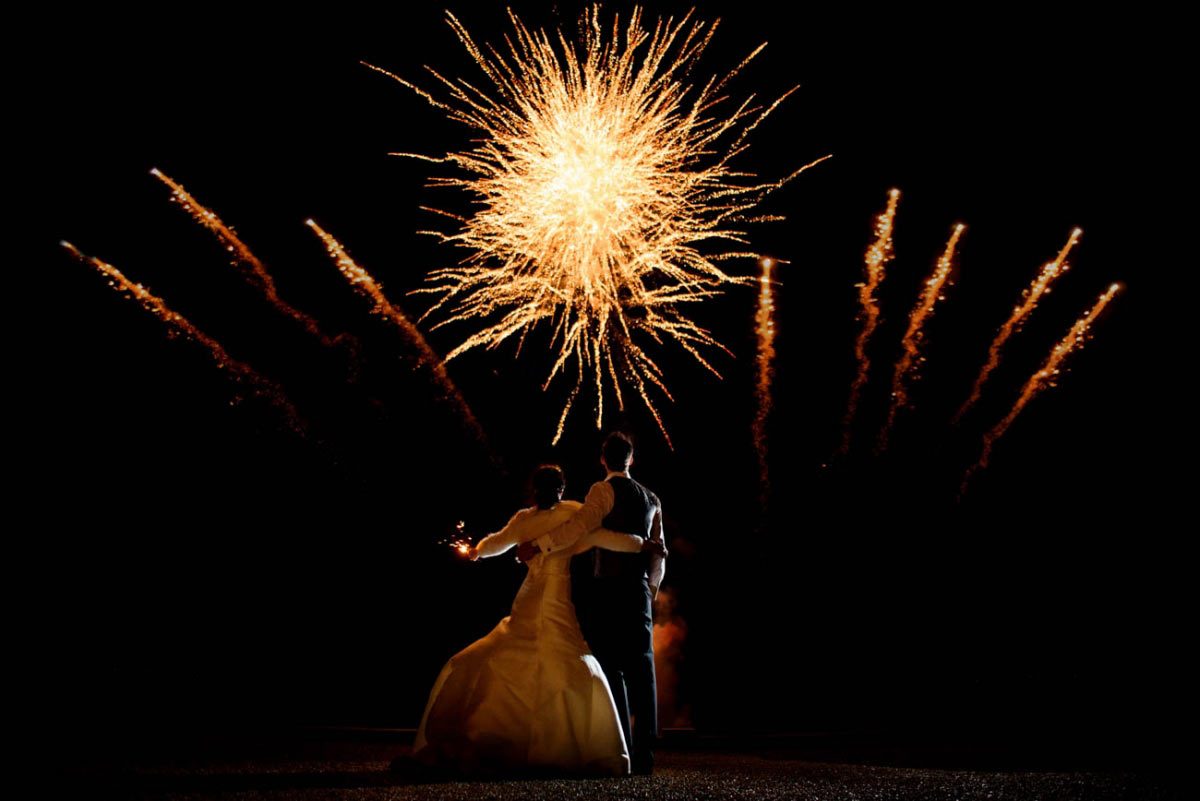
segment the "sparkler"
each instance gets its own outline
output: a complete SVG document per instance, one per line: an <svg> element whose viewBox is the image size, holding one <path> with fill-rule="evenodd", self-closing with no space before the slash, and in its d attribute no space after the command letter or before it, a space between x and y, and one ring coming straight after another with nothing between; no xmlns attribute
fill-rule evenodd
<svg viewBox="0 0 1200 801"><path fill-rule="evenodd" d="M86 256L70 243L64 241L60 244L80 261L90 264L109 278L109 285L119 292L127 293L141 305L169 326L169 332L181 335L204 346L208 351L217 368L227 372L237 382L245 382L257 397L261 397L278 409L291 429L301 434L305 433L306 427L295 408L287 398L281 386L259 374L247 364L232 358L221 344L200 330L184 316L168 307L163 300L146 289L142 284L131 281L118 268L95 257Z"/></svg>
<svg viewBox="0 0 1200 801"><path fill-rule="evenodd" d="M1056 344L1043 366L1030 377L1023 387L1015 404L1006 416L984 435L982 452L979 461L966 472L960 486L960 496L964 492L971 477L978 471L987 467L994 444L1008 429L1030 400L1048 386L1054 386L1054 377L1059 374L1063 360L1086 341L1088 329L1121 287L1114 282L1084 316L1077 320L1063 340Z"/></svg>
<svg viewBox="0 0 1200 801"><path fill-rule="evenodd" d="M923 359L919 352L923 337L922 326L933 313L936 302L943 299L942 290L951 273L954 252L965 226L961 223L956 225L947 244L910 315L910 321L902 340L903 353L895 366L892 385L891 402L886 421L880 433L876 450L878 454L886 450L889 436L899 410L907 404L906 377L915 373Z"/></svg>
<svg viewBox="0 0 1200 801"><path fill-rule="evenodd" d="M463 419L480 440L485 440L482 428L454 383L447 374L444 363L431 348L419 330L400 309L391 304L383 293L381 285L363 268L354 261L339 242L312 220L308 218L305 222L323 242L340 271L356 291L373 301L372 312L380 315L397 327L417 350L420 363L432 371L436 382L452 405L456 407Z"/></svg>
<svg viewBox="0 0 1200 801"><path fill-rule="evenodd" d="M280 298L273 279L263 264L228 226L210 209L202 205L179 184L156 168L149 171L172 190L172 200L180 205L198 222L213 233L232 255L234 264L241 267L252 283L259 288L273 306L282 313L300 323L306 331L326 346L334 346L335 340L322 332L314 318L287 303ZM347 342L344 337L338 337L337 341Z"/></svg>
<svg viewBox="0 0 1200 801"><path fill-rule="evenodd" d="M479 48L456 17L447 12L447 22L493 86L489 93L463 80L453 81L426 67L450 96L446 101L376 66L477 135L473 148L439 157L410 153L395 154L457 166L467 177L434 177L432 186L460 188L473 197L477 208L469 217L428 208L460 224L455 232L421 231L470 252L458 266L433 271L423 291L439 296L431 310L444 318L434 327L469 320L483 325L446 356L448 360L476 347L494 348L515 334L520 343L543 321L550 328L553 362L544 389L559 372L576 374L552 443L560 439L567 414L586 377L596 388L596 427L602 425L604 385L609 382L623 410L622 384L636 391L670 441L649 390L651 385L671 400L660 368L642 345L672 341L719 377L698 348L721 345L683 313L682 304L700 302L748 279L727 274L715 262L758 254L746 251L744 224L781 218L750 215L762 198L823 158L777 181L763 182L729 165L746 148L745 139L795 88L764 108L749 99L723 115L716 112L724 85L766 46L761 46L723 79L711 78L697 91L685 80L716 29L685 15L679 22L659 20L652 34L642 28L641 9L635 8L623 32L617 18L606 36L598 6L585 12L581 43L569 44L561 34L530 30L510 11L514 33L506 54ZM696 245L723 241L721 252L705 256Z"/></svg>
<svg viewBox="0 0 1200 801"><path fill-rule="evenodd" d="M983 386L994 369L998 366L1001 349L1012 334L1019 330L1024 321L1036 307L1041 296L1049 292L1051 282L1067 270L1069 266L1065 260L1067 255L1077 242L1082 233L1081 229L1075 227L1070 237L1053 262L1047 264L1022 295L1022 303L1014 308L1013 313L1000 329L989 348L987 360L975 380L968 398L952 419L951 423L957 423L978 400Z"/></svg>
<svg viewBox="0 0 1200 801"><path fill-rule="evenodd" d="M459 521L455 527L455 534L441 542L446 545L459 555L463 556L467 556L470 552L472 544L469 538L464 531L465 521Z"/></svg>
<svg viewBox="0 0 1200 801"><path fill-rule="evenodd" d="M773 286L771 275L774 260L766 257L761 263L759 302L755 319L758 339L757 360L757 408L753 426L753 437L760 468L761 496L765 499L768 494L769 483L767 453L766 422L772 406L771 385L774 372L773 362L775 354L774 343L775 332L773 316L774 309Z"/></svg>
<svg viewBox="0 0 1200 801"><path fill-rule="evenodd" d="M849 451L852 423L862 391L867 382L870 364L866 351L867 344L878 323L880 309L873 294L884 278L886 265L893 257L892 233L895 214L900 192L894 188L889 191L889 198L885 210L876 220L876 238L865 254L866 281L857 285L862 312L863 325L855 343L855 353L859 366L858 372L852 384L846 413L843 420L843 436L842 443L837 453L843 457Z"/></svg>

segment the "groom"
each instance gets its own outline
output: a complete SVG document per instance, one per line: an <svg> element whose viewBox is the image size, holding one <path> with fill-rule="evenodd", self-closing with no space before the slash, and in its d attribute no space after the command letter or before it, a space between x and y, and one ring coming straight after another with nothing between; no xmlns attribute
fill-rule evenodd
<svg viewBox="0 0 1200 801"><path fill-rule="evenodd" d="M627 436L617 431L608 436L602 447L602 460L607 472L606 479L591 486L584 504L570 519L539 538L519 546L517 556L526 562L539 551L548 553L572 546L580 538L598 527L646 537L648 549L640 553L617 553L596 548L575 558L575 563L585 562L591 581L573 581L573 600L583 634L609 681L632 759L632 773L647 776L653 771L653 749L657 734L657 704L652 636L652 602L664 577L666 549L663 544L661 503L655 494L628 475L633 458L633 444Z"/></svg>

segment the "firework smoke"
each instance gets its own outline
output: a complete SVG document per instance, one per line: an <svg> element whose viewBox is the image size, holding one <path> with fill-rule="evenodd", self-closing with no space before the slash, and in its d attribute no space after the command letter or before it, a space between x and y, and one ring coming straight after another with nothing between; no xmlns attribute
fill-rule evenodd
<svg viewBox="0 0 1200 801"><path fill-rule="evenodd" d="M891 401L886 421L880 433L876 452L881 453L887 449L890 432L894 425L898 411L906 405L908 401L906 381L910 374L915 374L924 358L919 355L923 336L922 328L925 322L933 313L936 302L944 298L942 291L950 275L956 246L965 226L960 223L955 228L931 275L927 280L916 305L910 315L909 324L902 339L902 354L895 366L892 384Z"/></svg>
<svg viewBox="0 0 1200 801"><path fill-rule="evenodd" d="M1032 398L1048 386L1054 386L1054 377L1060 373L1060 366L1066 357L1085 342L1089 328L1120 288L1118 284L1112 284L1085 315L1076 321L1066 336L1053 348L1049 357L1039 370L1032 375L1022 388L1015 404L1006 416L984 435L982 452L978 462L967 471L960 486L960 495L965 492L968 482L976 472L987 467L994 444L1008 429L1017 416Z"/></svg>
<svg viewBox="0 0 1200 801"><path fill-rule="evenodd" d="M719 115L723 88L763 47L722 79L711 78L698 89L685 81L716 29L687 15L678 23L660 20L651 33L643 29L638 7L623 30L615 19L606 33L598 6L585 12L581 43L571 44L560 34L529 30L510 12L514 31L505 54L479 48L455 16L447 14L449 25L491 83L491 93L428 70L448 95L446 101L378 67L476 135L472 149L436 157L407 153L395 154L457 166L468 177L437 177L431 185L461 189L471 196L477 209L468 217L430 209L459 223L455 232L422 231L470 252L459 266L433 271L426 291L437 295L438 326L466 320L484 325L447 355L447 361L475 347L495 347L514 334L522 338L543 322L549 327L554 358L546 384L560 372L576 374L562 420L585 380L595 385L595 423L602 425L604 382L610 381L622 408L621 384L636 390L666 436L666 428L648 392L650 384L670 400L661 370L642 345L672 341L716 374L698 348L721 346L680 309L720 293L725 286L749 281L718 269L717 261L758 255L747 251L744 224L780 218L750 214L759 201L812 164L778 181L761 182L729 165L746 148L745 137L795 89L764 108L747 101ZM722 241L721 252L704 256L696 245ZM562 436L562 421L552 441Z"/></svg>
<svg viewBox="0 0 1200 801"><path fill-rule="evenodd" d="M1015 307L1009 319L1003 324L990 346L986 362L975 380L968 398L952 419L951 423L958 423L970 408L979 400L983 386L994 369L998 366L1001 350L1006 342L1021 326L1034 309L1042 295L1049 292L1051 282L1067 270L1069 266L1065 259L1080 237L1083 230L1076 228L1053 262L1047 264L1022 295L1022 303Z"/></svg>
<svg viewBox="0 0 1200 801"><path fill-rule="evenodd" d="M658 717L661 726L675 727L691 725L690 707L681 701L679 690L679 667L684 657L684 645L688 630L687 623L676 611L676 600L669 589L661 589L654 601L654 619L652 635L658 702Z"/></svg>

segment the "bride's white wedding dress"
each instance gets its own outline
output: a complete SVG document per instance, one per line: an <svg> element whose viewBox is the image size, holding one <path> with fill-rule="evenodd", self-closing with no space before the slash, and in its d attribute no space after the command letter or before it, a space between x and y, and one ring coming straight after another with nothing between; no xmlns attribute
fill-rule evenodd
<svg viewBox="0 0 1200 801"><path fill-rule="evenodd" d="M622 775L629 773L629 757L609 684L582 636L571 599L569 565L571 555L596 547L625 551L639 551L643 538L601 529L586 536L573 548L534 557L509 614L488 634L448 660L433 686L414 744L413 756L426 764L468 773L547 769L581 774ZM581 504L563 500L550 509L524 509L517 513L503 530L485 538L476 546L481 557L499 554L519 543L533 539L569 518Z"/></svg>

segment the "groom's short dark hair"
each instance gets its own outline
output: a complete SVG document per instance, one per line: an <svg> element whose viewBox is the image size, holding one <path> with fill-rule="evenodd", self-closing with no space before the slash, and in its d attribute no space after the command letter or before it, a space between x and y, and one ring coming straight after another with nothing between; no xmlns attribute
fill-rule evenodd
<svg viewBox="0 0 1200 801"><path fill-rule="evenodd" d="M605 464L610 471L625 471L629 466L633 451L633 443L627 435L618 431L609 434L602 445L602 456Z"/></svg>

